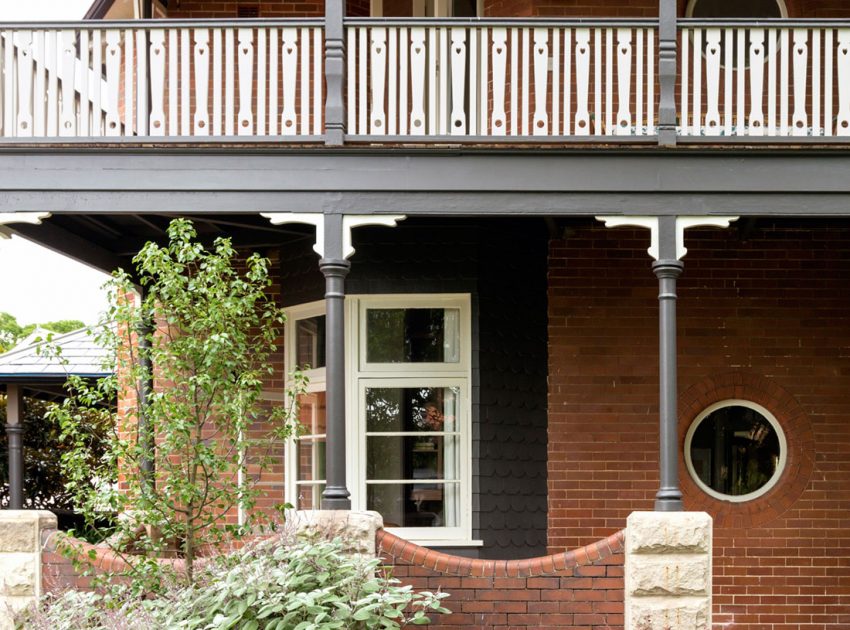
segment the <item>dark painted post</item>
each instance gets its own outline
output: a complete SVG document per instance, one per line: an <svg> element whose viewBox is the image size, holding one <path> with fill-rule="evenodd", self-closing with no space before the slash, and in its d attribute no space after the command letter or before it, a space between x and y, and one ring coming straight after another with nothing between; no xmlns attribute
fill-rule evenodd
<svg viewBox="0 0 850 630"><path fill-rule="evenodd" d="M23 510L23 416L22 412L23 408L22 392L19 386L15 384L7 384L7 419L6 428L8 451L9 509L16 510Z"/></svg>
<svg viewBox="0 0 850 630"><path fill-rule="evenodd" d="M322 496L322 509L351 510L350 494L346 484L346 434L344 336L344 301L345 297L344 282L350 268L350 262L345 259L343 251L343 215L324 215L325 234L324 255L318 264L326 282L326 487Z"/></svg>
<svg viewBox="0 0 850 630"><path fill-rule="evenodd" d="M151 394L153 390L153 374L151 358L151 336L153 332L152 314L145 313L138 331L138 341L139 363L141 378L138 384L138 439L142 455L139 462L140 473L146 489L151 487L154 481L155 465L154 449L156 448L148 417L148 408ZM142 290L142 301L144 301L144 291Z"/></svg>
<svg viewBox="0 0 850 630"><path fill-rule="evenodd" d="M675 146L676 140L677 109L676 102L677 62L677 0L659 0L659 58L658 62L660 87L660 98L657 129L659 146Z"/></svg>
<svg viewBox="0 0 850 630"><path fill-rule="evenodd" d="M679 487L678 464L677 358L676 288L677 281L683 270L683 264L678 258L676 239L676 217L659 217L659 258L653 264L653 270L659 281L659 363L660 391L659 408L660 430L660 487L656 495L655 510L663 512L679 511L683 510L682 495Z"/></svg>
<svg viewBox="0 0 850 630"><path fill-rule="evenodd" d="M326 87L325 116L325 144L333 146L342 146L346 130L345 87L346 50L344 24L345 0L325 0L325 64L324 68Z"/></svg>

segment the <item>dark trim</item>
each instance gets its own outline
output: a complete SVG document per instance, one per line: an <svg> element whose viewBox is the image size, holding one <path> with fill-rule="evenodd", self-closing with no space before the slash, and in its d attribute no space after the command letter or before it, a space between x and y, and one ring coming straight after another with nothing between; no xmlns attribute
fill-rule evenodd
<svg viewBox="0 0 850 630"><path fill-rule="evenodd" d="M346 134L345 143L367 143L371 145L376 143L399 144L445 145L485 144L498 145L502 144L511 145L517 144L530 145L575 144L596 145L604 143L610 145L647 144L657 144L657 137L653 135L614 135L602 134L594 136L539 136L525 135L521 136L443 135L420 136L416 135L392 135ZM850 137L844 141L850 145Z"/></svg>
<svg viewBox="0 0 850 630"><path fill-rule="evenodd" d="M83 20L103 20L110 9L111 9L114 4L115 0L95 0L83 17Z"/></svg>
<svg viewBox="0 0 850 630"><path fill-rule="evenodd" d="M452 27L539 27L567 27L572 26L582 28L600 27L609 28L641 27L646 28L654 28L658 23L656 19L614 18L567 18L563 19L551 18L425 18L410 17L390 18L358 17L347 17L344 22L346 26L369 26L386 27L390 26L419 27L445 26Z"/></svg>
<svg viewBox="0 0 850 630"><path fill-rule="evenodd" d="M451 150L423 152L410 149L391 151L318 150L237 153L225 151L124 151L0 152L0 211L44 211L56 213L214 213L305 212L468 216L486 214L545 216L610 214L639 215L850 216L850 153L791 151L717 153L666 151L653 148L642 151L563 151L539 152ZM10 228L38 239L41 226L31 229L11 224Z"/></svg>
<svg viewBox="0 0 850 630"><path fill-rule="evenodd" d="M120 29L129 28L133 29L176 28L202 28L223 27L244 28L266 26L290 27L295 26L308 26L323 27L323 20L314 18L283 18L231 19L209 18L175 19L125 20L99 20L95 17L89 21L60 21L0 22L0 29L44 29L67 30Z"/></svg>
<svg viewBox="0 0 850 630"><path fill-rule="evenodd" d="M127 261L90 241L70 232L54 224L48 220L39 225L35 225L23 223L5 226L9 231L25 239L39 244L46 248L72 258L91 267L110 273L123 265Z"/></svg>
<svg viewBox="0 0 850 630"><path fill-rule="evenodd" d="M64 384L71 375L88 379L96 379L103 378L113 375L110 373L81 373L75 372L58 374L54 373L32 373L10 374L0 374L0 385L7 383L40 385L47 384Z"/></svg>

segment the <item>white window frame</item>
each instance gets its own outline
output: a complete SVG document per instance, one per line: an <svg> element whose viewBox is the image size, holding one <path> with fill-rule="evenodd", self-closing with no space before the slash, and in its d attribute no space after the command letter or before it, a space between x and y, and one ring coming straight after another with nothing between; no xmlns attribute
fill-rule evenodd
<svg viewBox="0 0 850 630"><path fill-rule="evenodd" d="M434 18L444 18L451 17L452 4L450 0L433 0L434 4ZM412 17L426 17L427 0L412 0ZM370 13L371 17L383 17L383 0L370 0ZM477 0L476 4L477 10L477 17L483 17L484 13L484 0Z"/></svg>
<svg viewBox="0 0 850 630"><path fill-rule="evenodd" d="M752 401L741 399L727 399L713 404L702 411L694 420L689 427L684 442L684 456L687 470L695 484L705 493L718 500L731 503L744 503L762 496L771 490L778 482L785 470L788 450L785 433L781 425L774 415L764 407ZM721 408L736 406L752 409L767 419L777 435L780 451L779 460L773 475L760 489L744 495L728 495L717 491L705 484L696 472L693 462L691 453L693 437L700 424L710 415Z"/></svg>
<svg viewBox="0 0 850 630"><path fill-rule="evenodd" d="M325 301L317 301L295 306L285 309L286 319L284 327L284 344L286 389L289 393L292 384L289 376L296 366L297 354L297 346L295 342L298 321L327 314ZM299 438L311 437L315 438L326 437L326 434L310 434L302 436L292 435L288 441L285 453L284 471L285 477L285 501L298 508L299 485L312 485L316 483L325 483L326 480L313 480L304 484L298 484L298 471L297 443ZM308 380L306 393L326 392L326 368L313 368L302 373ZM287 400L287 405L291 404L291 400ZM319 509L318 505L313 509Z"/></svg>
<svg viewBox="0 0 850 630"><path fill-rule="evenodd" d="M387 295L351 295L346 297L345 316L346 406L347 482L354 510L366 510L366 466L365 387L458 387L460 391L460 413L457 419L460 496L459 524L454 527L386 528L391 532L422 545L457 546L480 546L482 541L472 540L472 513L471 336L471 300L469 294L391 294ZM457 309L459 313L459 362L450 364L423 363L365 364L365 312L367 308L426 308ZM295 335L298 321L326 314L325 301L319 301L286 308L284 355L288 391L290 384L289 375L296 365ZM285 458L285 500L297 509L299 485L298 481L297 435L288 440ZM318 368L303 372L308 379L307 393L326 391L326 368Z"/></svg>
<svg viewBox="0 0 850 630"><path fill-rule="evenodd" d="M347 417L355 420L347 424L347 444L358 446L348 450L347 470L353 510L367 510L365 399L366 387L460 387L460 415L457 426L459 434L460 501L458 526L425 528L387 527L389 531L419 544L447 546L478 546L482 542L472 540L471 453L471 303L469 294L391 294L348 296L346 306L346 358L347 380L346 399ZM365 313L368 308L439 308L458 309L460 314L460 362L449 364L409 363L365 364Z"/></svg>

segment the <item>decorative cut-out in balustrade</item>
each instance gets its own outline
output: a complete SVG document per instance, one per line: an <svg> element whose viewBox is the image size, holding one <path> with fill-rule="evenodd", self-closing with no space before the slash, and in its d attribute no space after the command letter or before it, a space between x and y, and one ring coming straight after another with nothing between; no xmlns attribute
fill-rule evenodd
<svg viewBox="0 0 850 630"><path fill-rule="evenodd" d="M108 24L70 24L61 28L20 28L0 31L0 85L3 89L1 122L3 137L51 138L90 137L170 137L202 140L232 136L252 137L270 135L319 137L323 129L323 41L321 25L303 20L279 20L267 25L168 26L164 23L110 28Z"/></svg>

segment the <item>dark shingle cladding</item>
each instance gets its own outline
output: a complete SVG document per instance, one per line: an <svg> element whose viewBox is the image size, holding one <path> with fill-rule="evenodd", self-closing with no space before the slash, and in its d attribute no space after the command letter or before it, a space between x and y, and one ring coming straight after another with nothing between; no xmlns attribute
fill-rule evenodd
<svg viewBox="0 0 850 630"><path fill-rule="evenodd" d="M460 219L408 219L395 228L360 228L354 232L355 253L346 286L348 294L411 293L471 293L473 340L472 374L473 470L473 537L484 541L484 547L465 550L464 554L496 559L528 557L545 553L547 513L547 319L546 292L547 236L542 219L506 220L488 218L486 222ZM282 248L282 291L287 305L321 299L323 284L310 242Z"/></svg>

